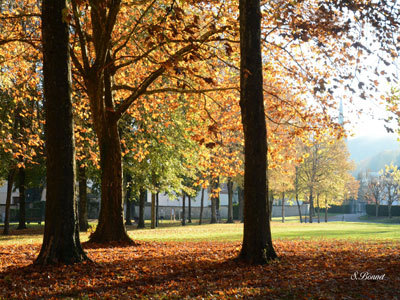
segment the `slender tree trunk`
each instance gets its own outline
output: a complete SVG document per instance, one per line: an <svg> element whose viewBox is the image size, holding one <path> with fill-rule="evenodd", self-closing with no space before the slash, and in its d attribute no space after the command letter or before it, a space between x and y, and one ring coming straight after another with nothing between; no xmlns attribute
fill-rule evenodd
<svg viewBox="0 0 400 300"><path fill-rule="evenodd" d="M238 187L238 191L239 209L239 220L242 224L244 221L244 213L243 215L244 207L244 190L240 187Z"/></svg>
<svg viewBox="0 0 400 300"><path fill-rule="evenodd" d="M139 215L137 228L139 229L141 228L145 228L145 222L144 217L145 211L146 193L145 189L140 191L139 202Z"/></svg>
<svg viewBox="0 0 400 300"><path fill-rule="evenodd" d="M392 206L392 204L390 201L388 204L388 217L391 218L392 218L391 210Z"/></svg>
<svg viewBox="0 0 400 300"><path fill-rule="evenodd" d="M10 208L12 195L12 191L15 173L16 173L16 168L14 167L9 170L9 172L7 178L7 194L6 198L5 217L4 224L3 235L9 235L10 227Z"/></svg>
<svg viewBox="0 0 400 300"><path fill-rule="evenodd" d="M211 200L211 218L210 223L212 224L217 223L217 197L216 197L214 192L212 191L217 188L218 188L218 183L216 179L214 179L214 180L211 191L210 192L212 193Z"/></svg>
<svg viewBox="0 0 400 300"><path fill-rule="evenodd" d="M299 202L298 195L299 197L298 192L298 185L299 187L298 180L298 168L296 165L295 170L295 194L296 202L298 207L300 222L301 223L303 222L302 217L301 208Z"/></svg>
<svg viewBox="0 0 400 300"><path fill-rule="evenodd" d="M267 213L267 203L266 199L268 191L267 180L267 173L268 165L265 115L263 99L263 87L261 45L261 16L259 0L239 0L240 18L240 47L241 51L240 80L240 102L245 144L244 209L244 228L243 241L240 258L250 264L263 264L277 256L273 247L270 228L270 224Z"/></svg>
<svg viewBox="0 0 400 300"><path fill-rule="evenodd" d="M282 223L286 222L285 221L285 194L286 193L282 192L282 202L281 200L282 204L281 202L282 206Z"/></svg>
<svg viewBox="0 0 400 300"><path fill-rule="evenodd" d="M159 194L157 191L156 198L156 227L160 226L159 225Z"/></svg>
<svg viewBox="0 0 400 300"><path fill-rule="evenodd" d="M317 202L318 216L318 223L320 223L320 211L319 196L319 192L317 195Z"/></svg>
<svg viewBox="0 0 400 300"><path fill-rule="evenodd" d="M157 194L153 193L151 195L151 229L155 229L156 223L156 195Z"/></svg>
<svg viewBox="0 0 400 300"><path fill-rule="evenodd" d="M270 191L266 194L269 195L269 199L268 203L269 207L269 220L272 221L273 208L274 196L272 191Z"/></svg>
<svg viewBox="0 0 400 300"><path fill-rule="evenodd" d="M314 211L313 198L313 189L311 188L310 187L309 203L310 201L309 217L309 223L313 223L313 215Z"/></svg>
<svg viewBox="0 0 400 300"><path fill-rule="evenodd" d="M73 119L71 95L71 71L69 59L69 40L68 23L64 19L63 13L67 8L65 0L43 0L42 7L43 70L44 78L44 90L46 121L45 127L47 160L46 159L47 179L45 226L42 246L35 264L41 265L56 264L70 264L80 262L88 259L81 246L79 236L79 229L75 188L75 149Z"/></svg>
<svg viewBox="0 0 400 300"><path fill-rule="evenodd" d="M132 198L131 200L132 190L132 178L131 174L127 174L126 177L126 183L127 185L125 199L126 206L126 210L125 225L132 225L131 216ZM134 203L133 206L134 208Z"/></svg>
<svg viewBox="0 0 400 300"><path fill-rule="evenodd" d="M376 217L378 217L379 205L377 201L376 204Z"/></svg>
<svg viewBox="0 0 400 300"><path fill-rule="evenodd" d="M182 202L182 226L185 226L186 225L185 214L185 194L183 191Z"/></svg>
<svg viewBox="0 0 400 300"><path fill-rule="evenodd" d="M205 189L203 188L202 187L201 194L201 203L200 210L199 221L199 225L203 224L202 223L203 214L204 204L204 193Z"/></svg>
<svg viewBox="0 0 400 300"><path fill-rule="evenodd" d="M227 223L231 223L235 222L233 220L233 183L231 179L232 178L228 178L227 189L228 187L228 216Z"/></svg>
<svg viewBox="0 0 400 300"><path fill-rule="evenodd" d="M84 166L80 166L78 172L79 172L78 176L79 180L79 208L78 212L79 218L79 227L81 232L87 232L89 226L88 222L87 203L87 182L86 169Z"/></svg>
<svg viewBox="0 0 400 300"><path fill-rule="evenodd" d="M26 205L25 186L25 182L26 176L25 169L26 168L23 167L19 168L19 224L17 229L26 229Z"/></svg>
<svg viewBox="0 0 400 300"><path fill-rule="evenodd" d="M191 196L188 196L188 223L192 223L191 214Z"/></svg>
<svg viewBox="0 0 400 300"><path fill-rule="evenodd" d="M327 224L328 220L328 204L327 197L325 197L325 221Z"/></svg>
<svg viewBox="0 0 400 300"><path fill-rule="evenodd" d="M303 223L302 217L301 208L298 198L298 193L296 193L295 198L296 198L296 202L298 207L299 215L300 223Z"/></svg>

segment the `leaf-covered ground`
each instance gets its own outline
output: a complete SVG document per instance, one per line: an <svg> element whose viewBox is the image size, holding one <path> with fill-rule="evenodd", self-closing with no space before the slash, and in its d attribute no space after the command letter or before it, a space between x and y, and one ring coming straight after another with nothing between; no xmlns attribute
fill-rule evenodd
<svg viewBox="0 0 400 300"><path fill-rule="evenodd" d="M400 243L391 241L373 242L349 242L342 240L308 241L278 240L273 242L281 259L264 266L247 266L234 260L240 250L240 242L140 242L135 246L127 246L99 247L95 245L84 245L88 255L96 263L87 263L70 266L61 266L41 268L30 265L37 255L40 248L39 244L14 245L0 246L0 299L68 299L72 298L95 299L167 299L204 298L208 299L231 298L290 299L400 299ZM367 272L372 275L384 275L384 280L352 280L356 271L360 279L361 272Z"/></svg>

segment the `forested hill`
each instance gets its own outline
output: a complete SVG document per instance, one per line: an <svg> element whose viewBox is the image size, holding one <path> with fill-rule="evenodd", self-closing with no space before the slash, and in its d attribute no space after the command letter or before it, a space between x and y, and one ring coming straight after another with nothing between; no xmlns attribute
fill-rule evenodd
<svg viewBox="0 0 400 300"><path fill-rule="evenodd" d="M397 140L397 135L392 136L378 137L361 137L348 140L348 147L351 159L355 161L357 165L356 171L352 173L355 175L364 170L369 170L376 172L383 168L386 164L390 164L390 162L400 165L400 144Z"/></svg>

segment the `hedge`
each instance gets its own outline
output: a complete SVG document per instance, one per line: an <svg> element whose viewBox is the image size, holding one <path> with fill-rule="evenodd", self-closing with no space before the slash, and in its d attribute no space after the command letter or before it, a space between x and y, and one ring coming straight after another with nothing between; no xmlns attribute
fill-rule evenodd
<svg viewBox="0 0 400 300"><path fill-rule="evenodd" d="M350 205L332 205L332 206L328 208L328 212L331 213L337 213L350 214L352 213Z"/></svg>
<svg viewBox="0 0 400 300"><path fill-rule="evenodd" d="M374 216L376 216L376 206L373 204L368 204L367 203L366 208L367 215ZM379 205L378 214L378 216L388 216L388 206L386 205ZM400 206L396 205L392 205L391 212L392 216L400 216Z"/></svg>

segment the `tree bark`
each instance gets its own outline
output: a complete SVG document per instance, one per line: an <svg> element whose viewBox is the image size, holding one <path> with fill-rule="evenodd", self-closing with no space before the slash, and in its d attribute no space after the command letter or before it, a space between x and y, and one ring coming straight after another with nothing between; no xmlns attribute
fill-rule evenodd
<svg viewBox="0 0 400 300"><path fill-rule="evenodd" d="M376 217L378 217L379 205L377 201L376 204Z"/></svg>
<svg viewBox="0 0 400 300"><path fill-rule="evenodd" d="M203 188L202 187L201 194L201 203L200 210L199 221L199 225L203 224L202 223L203 214L204 204L204 193L205 189Z"/></svg>
<svg viewBox="0 0 400 300"><path fill-rule="evenodd" d="M192 223L191 214L191 196L188 196L188 223Z"/></svg>
<svg viewBox="0 0 400 300"><path fill-rule="evenodd" d="M70 264L80 262L88 259L81 246L79 238L79 229L75 188L75 152L73 119L71 95L71 71L69 59L69 39L68 24L64 19L63 14L67 9L66 0L43 0L42 7L43 70L44 78L44 92L46 119L45 129L47 158L46 162L47 172L46 210L43 243L39 255L34 263L39 265L58 264Z"/></svg>
<svg viewBox="0 0 400 300"><path fill-rule="evenodd" d="M4 226L3 231L3 235L9 235L10 227L10 207L11 203L12 191L15 173L16 173L16 168L14 167L9 170L9 172L7 178L7 194L6 198L5 215Z"/></svg>
<svg viewBox="0 0 400 300"><path fill-rule="evenodd" d="M390 201L388 204L388 217L391 218L392 218L391 210L392 206L392 204Z"/></svg>
<svg viewBox="0 0 400 300"><path fill-rule="evenodd" d="M137 228L139 229L141 228L145 228L145 223L144 219L146 195L146 191L145 190L141 190L140 192L139 201L139 215Z"/></svg>
<svg viewBox="0 0 400 300"><path fill-rule="evenodd" d="M265 115L263 99L263 83L260 34L261 36L261 16L259 0L239 0L240 18L240 44L241 54L240 77L240 102L245 144L244 207L244 231L242 248L239 256L241 260L253 264L263 264L277 257L272 242L266 197L268 193L268 187L266 183L267 175L267 148Z"/></svg>
<svg viewBox="0 0 400 300"><path fill-rule="evenodd" d="M101 188L101 200L100 213L98 225L95 231L90 237L90 242L101 243L106 243L114 241L123 242L132 242L126 231L124 224L122 196L122 170L121 149L117 121L108 113L112 113L107 110L108 117L104 119L100 130L97 134L100 145Z"/></svg>
<svg viewBox="0 0 400 300"><path fill-rule="evenodd" d="M156 195L157 194L153 193L151 195L151 229L155 229L156 223Z"/></svg>
<svg viewBox="0 0 400 300"><path fill-rule="evenodd" d="M319 192L317 195L317 202L318 216L318 223L320 223L320 212L319 197Z"/></svg>
<svg viewBox="0 0 400 300"><path fill-rule="evenodd" d="M182 226L185 226L186 225L185 214L185 194L183 191L182 202Z"/></svg>
<svg viewBox="0 0 400 300"><path fill-rule="evenodd" d="M216 179L214 179L212 187L213 188L209 191L212 193L211 200L211 217L210 224L218 223L217 222L217 211L216 205L217 207L217 199L214 193L213 194L213 189L219 188L218 187L218 183Z"/></svg>
<svg viewBox="0 0 400 300"><path fill-rule="evenodd" d="M232 178L228 178L227 189L228 187L228 216L227 223L234 223L233 218L233 183L231 179Z"/></svg>
<svg viewBox="0 0 400 300"><path fill-rule="evenodd" d="M17 229L26 229L26 199L25 192L26 176L25 169L26 168L23 167L19 168L19 219L19 224Z"/></svg>
<svg viewBox="0 0 400 300"><path fill-rule="evenodd" d="M88 219L87 204L88 206L87 199L87 182L86 169L84 166L80 166L78 172L79 172L78 176L79 180L79 208L78 212L79 218L79 228L81 232L87 232L88 228L89 228Z"/></svg>
<svg viewBox="0 0 400 300"><path fill-rule="evenodd" d="M298 193L296 193L295 198L296 198L296 202L298 207L299 215L300 223L303 223L302 215L301 211L301 207L299 203L298 197Z"/></svg>
<svg viewBox="0 0 400 300"><path fill-rule="evenodd" d="M296 201L298 208L299 213L300 223L303 223L301 209L298 198L299 194L298 196L298 168L296 165L295 170L295 195Z"/></svg>
<svg viewBox="0 0 400 300"><path fill-rule="evenodd" d="M269 199L268 200L268 212L270 222L272 220L273 208L274 196L272 191L269 191L267 194Z"/></svg>
<svg viewBox="0 0 400 300"><path fill-rule="evenodd" d="M282 204L281 202L282 206L282 223L286 222L285 221L285 194L286 193L282 192Z"/></svg>

